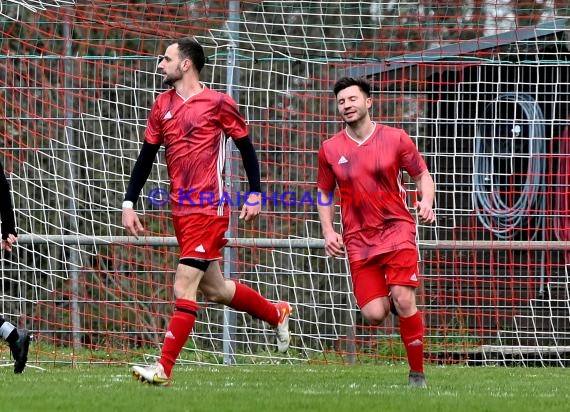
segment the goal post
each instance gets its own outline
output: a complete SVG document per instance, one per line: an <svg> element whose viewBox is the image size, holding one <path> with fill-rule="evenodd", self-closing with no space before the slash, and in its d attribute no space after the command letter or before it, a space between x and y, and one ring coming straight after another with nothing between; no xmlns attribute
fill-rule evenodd
<svg viewBox="0 0 570 412"><path fill-rule="evenodd" d="M156 95L165 89L155 68L170 39L193 35L204 45L208 58L202 78L210 88L233 94L248 123L261 165L264 205L259 221L252 225L237 222L238 207L232 206L232 228L224 261L226 275L252 286L273 301L288 300L296 307L291 322L293 338L289 353L277 354L272 329L256 319L201 300L195 329L181 356L180 363L339 363L400 361L404 358L396 318L379 327L369 327L354 302L347 260L326 258L316 208L317 152L323 141L342 128L331 87L341 75L366 75L373 85L373 120L405 129L415 141L436 181L436 225L417 227L423 280L418 296L426 327L426 359L438 363L566 365L570 360L569 228L570 186L568 18L566 3L518 1L517 5L478 0L452 11L445 2L235 1L208 1L156 3L65 1L36 3L23 0L0 5L0 88L2 159L13 193L19 241L12 254L3 254L0 288L2 312L7 319L34 332L31 362L117 363L147 361L157 355L172 310L174 274L179 256L168 207L157 196L169 189L164 154L161 149L136 207L148 232L137 240L122 229L120 205L141 144L148 114ZM229 146L226 173L233 197L247 189L238 151ZM413 182L406 180L410 203L415 197Z"/></svg>

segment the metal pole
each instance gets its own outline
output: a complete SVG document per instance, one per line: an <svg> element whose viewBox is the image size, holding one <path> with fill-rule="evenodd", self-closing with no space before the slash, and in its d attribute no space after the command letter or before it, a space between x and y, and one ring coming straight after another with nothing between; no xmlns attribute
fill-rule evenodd
<svg viewBox="0 0 570 412"><path fill-rule="evenodd" d="M72 38L73 34L71 24L71 16L73 12L73 8L68 8L63 27L65 43L64 73L65 101L64 117L65 121L65 135L67 140L69 167L69 175L67 179L68 193L66 209L69 211L68 226L74 233L79 233L77 218L77 207L75 201L73 182L78 175L76 153L76 149L68 149L78 147L75 143L75 136L73 126L73 120L74 116L73 112L74 102L73 91L74 65L72 55ZM66 263L70 281L70 287L71 297L70 304L72 336L72 342L74 350L80 349L81 345L81 323L79 305L77 298L79 295L79 273L78 269L80 266L79 245L76 247L69 248L69 254Z"/></svg>
<svg viewBox="0 0 570 412"><path fill-rule="evenodd" d="M227 26L230 38L230 43L228 47L226 79L227 94L237 100L239 95L234 88L234 82L239 81L238 69L236 65L236 48L238 39L237 32L239 29L239 0L230 0ZM235 331L237 320L235 312L226 306L224 310L223 341L224 364L235 364ZM230 140L225 163L226 183L226 188L231 194L235 189L238 170L237 162L233 161L231 157L233 146ZM224 266L223 271L225 279L230 279L235 276L237 271L236 258L237 254L235 249L226 247L224 250ZM230 215L230 221L227 234L227 237L232 237L235 233L237 225L234 218Z"/></svg>
<svg viewBox="0 0 570 412"><path fill-rule="evenodd" d="M114 244L119 245L176 247L178 243L176 237L146 236L141 236L137 239L131 236L57 235L22 234L18 236L18 244L42 244L65 245L85 245L89 246ZM550 251L570 251L570 241L485 241L473 240L471 241L421 241L419 247L423 250L501 250ZM324 239L308 238L285 238L281 239L269 238L236 238L228 237L228 243L226 248L247 248L292 249L324 249Z"/></svg>

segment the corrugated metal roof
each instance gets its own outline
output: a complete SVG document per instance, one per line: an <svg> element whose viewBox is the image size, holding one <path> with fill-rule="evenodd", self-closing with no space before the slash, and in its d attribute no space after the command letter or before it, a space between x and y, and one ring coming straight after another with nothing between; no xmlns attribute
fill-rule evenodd
<svg viewBox="0 0 570 412"><path fill-rule="evenodd" d="M570 30L570 18L561 18L550 22L544 23L534 26L522 28L498 34L460 42L391 58L379 63L368 63L346 69L344 75L351 77L369 77L422 63L431 63L440 61L453 62L452 58L456 56L463 56L497 47L514 43L543 37L568 30Z"/></svg>

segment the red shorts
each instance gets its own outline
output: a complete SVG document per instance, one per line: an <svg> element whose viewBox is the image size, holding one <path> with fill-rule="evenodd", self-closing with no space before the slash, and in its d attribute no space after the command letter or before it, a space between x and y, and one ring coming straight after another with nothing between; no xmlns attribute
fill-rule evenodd
<svg viewBox="0 0 570 412"><path fill-rule="evenodd" d="M358 306L361 308L374 299L380 297L384 297L389 295L389 287L393 285L419 287L418 255L416 249L402 249L374 256L367 259L357 261L350 263L351 273L354 293Z"/></svg>
<svg viewBox="0 0 570 412"><path fill-rule="evenodd" d="M173 225L180 249L180 258L192 258L206 260L213 260L222 258L220 249L224 247L228 241L224 236L229 224L229 216L208 215L197 213L187 215L181 216L173 216Z"/></svg>

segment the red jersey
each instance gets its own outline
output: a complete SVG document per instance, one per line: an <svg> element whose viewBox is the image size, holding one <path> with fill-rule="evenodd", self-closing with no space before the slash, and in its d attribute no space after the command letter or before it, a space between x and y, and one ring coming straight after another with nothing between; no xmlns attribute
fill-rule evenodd
<svg viewBox="0 0 570 412"><path fill-rule="evenodd" d="M324 142L319 152L318 187L321 191L331 192L338 188L335 193L336 200L341 206L343 229L343 238L350 262L356 261L391 251L416 247L416 223L406 206L406 196L402 173L404 169L413 179L427 170L427 166L410 137L405 131L383 125L376 125L372 134L364 142L359 142L352 138L343 130Z"/></svg>
<svg viewBox="0 0 570 412"><path fill-rule="evenodd" d="M157 98L150 112L145 133L145 140L152 144L163 144L165 148L166 163L170 181L170 199L173 215L186 215L192 213L200 213L212 215L221 215L228 212L226 202L220 203L224 190L222 173L225 159L225 146L227 137L238 139L248 136L248 130L243 117L240 113L236 103L229 95L212 90L204 86L201 92L185 100L172 89L160 94Z"/></svg>

